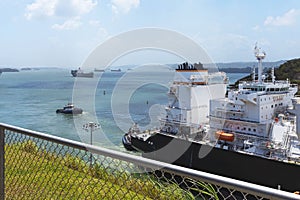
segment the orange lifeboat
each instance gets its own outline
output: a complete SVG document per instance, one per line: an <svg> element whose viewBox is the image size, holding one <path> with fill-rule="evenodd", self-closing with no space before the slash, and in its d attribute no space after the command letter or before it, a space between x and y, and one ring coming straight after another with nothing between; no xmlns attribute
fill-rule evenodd
<svg viewBox="0 0 300 200"><path fill-rule="evenodd" d="M227 141L232 142L234 141L234 134L232 133L227 133L223 131L217 131L215 134L216 139Z"/></svg>

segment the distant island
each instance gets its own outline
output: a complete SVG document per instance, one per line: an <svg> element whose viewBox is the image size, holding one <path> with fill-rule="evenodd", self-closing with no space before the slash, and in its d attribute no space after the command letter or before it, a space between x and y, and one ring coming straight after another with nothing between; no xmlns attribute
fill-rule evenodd
<svg viewBox="0 0 300 200"><path fill-rule="evenodd" d="M19 70L14 68L0 68L0 71L3 72L19 72Z"/></svg>
<svg viewBox="0 0 300 200"><path fill-rule="evenodd" d="M31 68L27 67L23 68L20 69L24 71L33 70Z"/></svg>
<svg viewBox="0 0 300 200"><path fill-rule="evenodd" d="M221 71L228 73L252 73L253 69L253 67L256 67L257 69L257 62L234 62L230 63L216 63L216 65L219 69ZM268 69L273 67L277 68L281 65L287 61L282 60L281 61L271 62L264 62L263 64L265 69Z"/></svg>
<svg viewBox="0 0 300 200"><path fill-rule="evenodd" d="M253 67L256 67L257 69L257 62L230 62L228 63L221 63L207 64L203 64L204 68L210 69L213 71L217 71L215 70L221 71L227 73L252 73L253 69ZM264 67L265 69L269 69L273 67L277 68L282 64L286 62L285 60L279 60L281 61L269 62L264 62ZM171 67L171 68L175 70L177 68L178 64L165 64L167 65ZM216 65L217 69L215 67Z"/></svg>
<svg viewBox="0 0 300 200"><path fill-rule="evenodd" d="M249 67L245 67L247 68L219 68L220 71L227 73L251 73L253 68Z"/></svg>

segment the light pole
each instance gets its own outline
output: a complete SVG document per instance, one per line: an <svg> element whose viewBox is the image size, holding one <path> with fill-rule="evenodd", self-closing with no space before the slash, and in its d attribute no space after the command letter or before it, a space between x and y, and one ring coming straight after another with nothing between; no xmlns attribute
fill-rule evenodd
<svg viewBox="0 0 300 200"><path fill-rule="evenodd" d="M100 124L98 124L93 122L89 122L85 124L84 124L82 128L86 131L89 132L90 130L90 144L93 145L92 141L93 135L93 131L95 131L95 130L100 128ZM90 166L92 166L92 152L90 155Z"/></svg>

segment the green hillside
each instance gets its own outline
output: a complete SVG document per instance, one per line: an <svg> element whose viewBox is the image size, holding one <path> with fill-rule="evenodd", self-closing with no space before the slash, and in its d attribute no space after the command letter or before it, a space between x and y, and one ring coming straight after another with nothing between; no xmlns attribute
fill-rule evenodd
<svg viewBox="0 0 300 200"><path fill-rule="evenodd" d="M277 80L284 80L288 78L290 79L292 83L300 83L300 58L296 59L290 60L281 65L280 66L278 69L275 69L275 75Z"/></svg>

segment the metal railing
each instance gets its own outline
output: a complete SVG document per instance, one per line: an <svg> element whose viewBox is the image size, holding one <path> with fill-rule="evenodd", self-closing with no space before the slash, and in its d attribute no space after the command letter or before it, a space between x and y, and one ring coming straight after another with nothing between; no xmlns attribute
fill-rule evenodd
<svg viewBox="0 0 300 200"><path fill-rule="evenodd" d="M300 199L300 196L287 192L202 172L144 158L142 157L94 146L50 135L4 124L0 124L0 200L9 199L177 199L296 199Z"/></svg>

